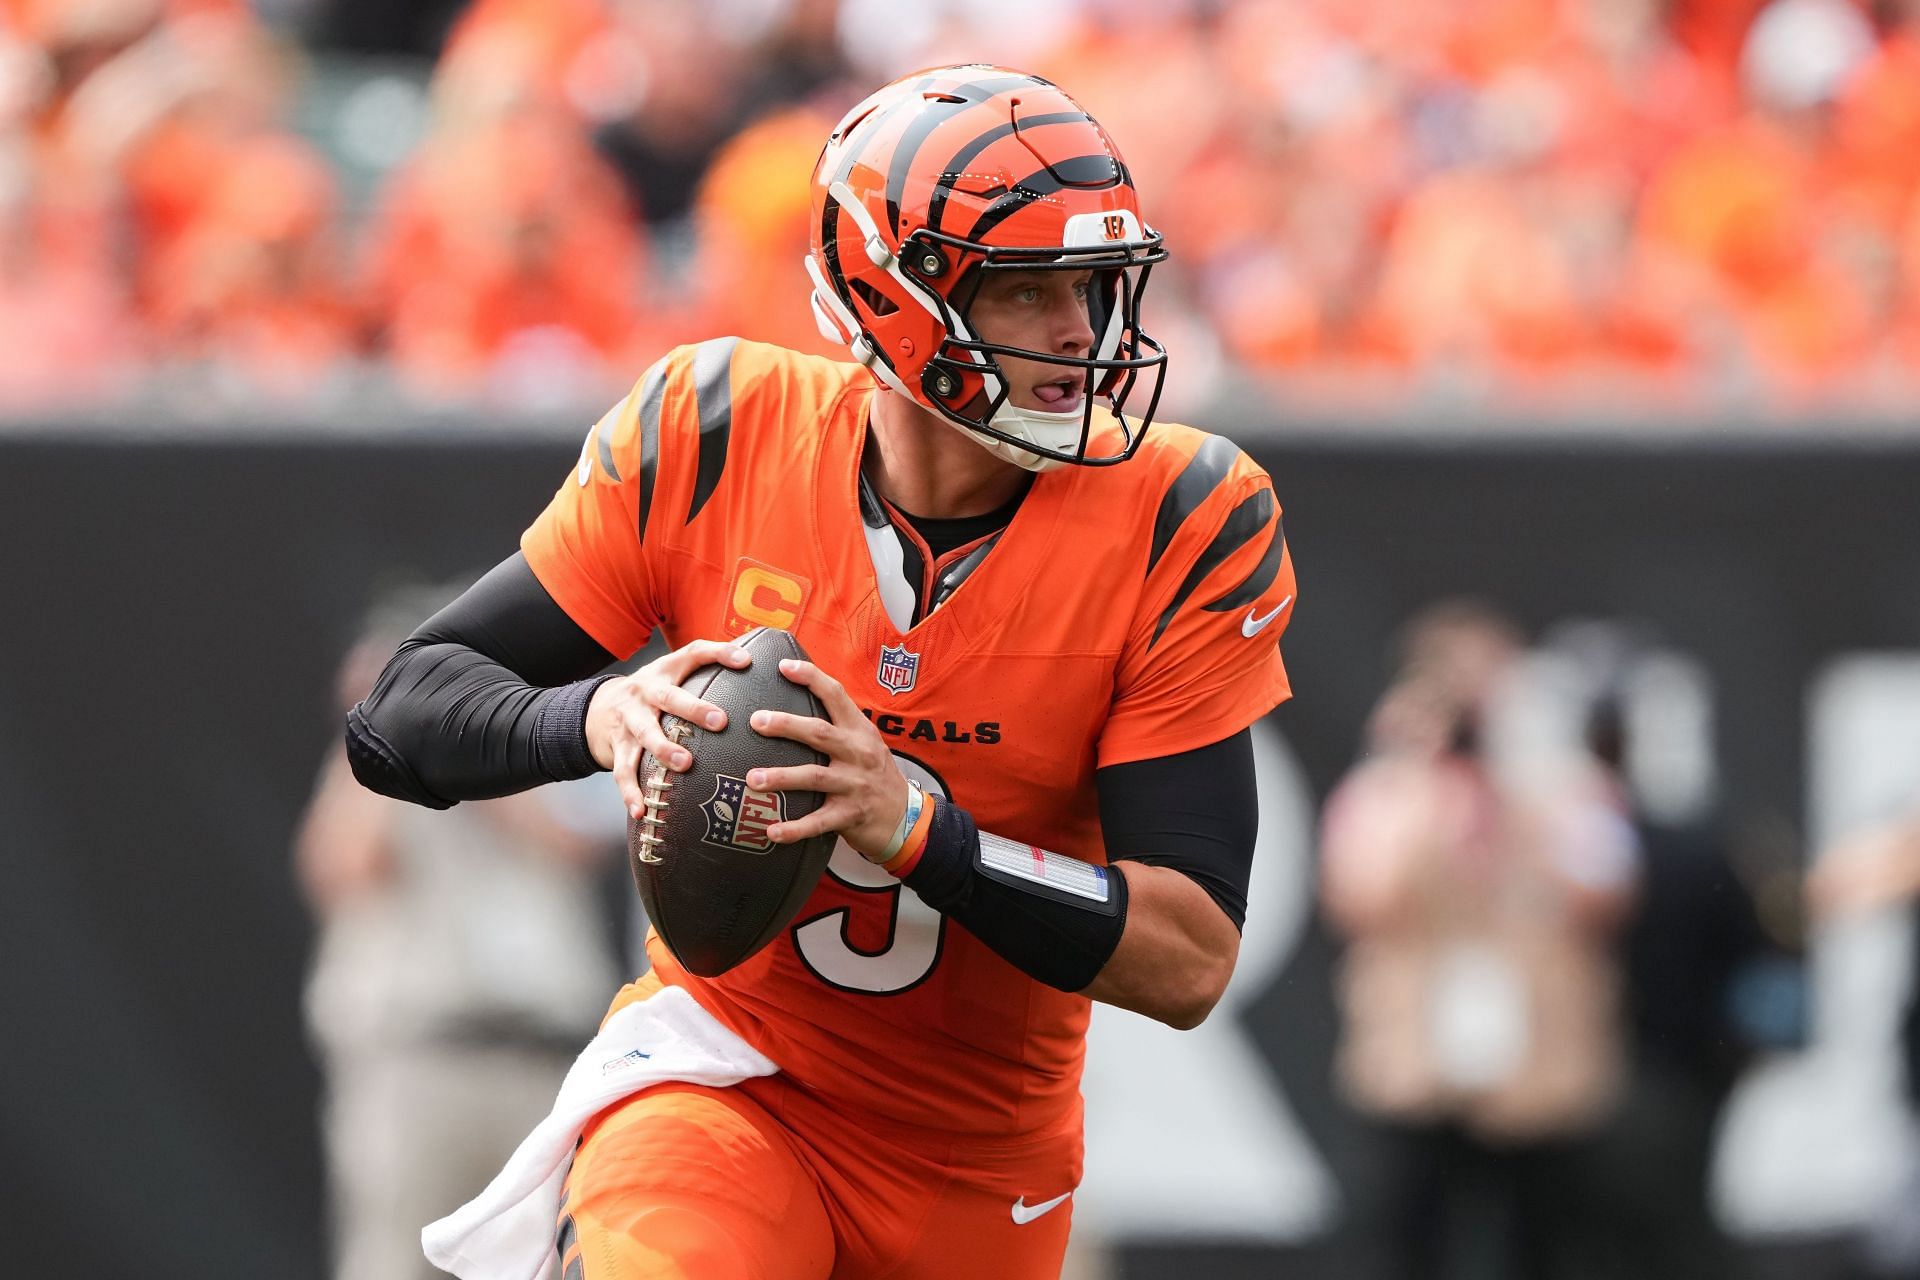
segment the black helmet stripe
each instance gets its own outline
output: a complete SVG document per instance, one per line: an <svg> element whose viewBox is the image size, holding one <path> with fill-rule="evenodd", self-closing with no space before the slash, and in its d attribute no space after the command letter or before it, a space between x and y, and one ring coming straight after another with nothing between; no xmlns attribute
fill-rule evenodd
<svg viewBox="0 0 1920 1280"><path fill-rule="evenodd" d="M1102 154L1074 157L1043 169L1027 177L989 206L965 238L977 242L982 241L993 228L1037 199L1053 194L1068 186L1084 190L1097 190L1120 186L1129 180L1125 166L1114 156ZM1111 177L1101 182L1062 181L1063 170L1071 178L1071 168L1086 162L1110 165Z"/></svg>
<svg viewBox="0 0 1920 1280"><path fill-rule="evenodd" d="M931 230L940 231L946 205L954 185L965 173L967 166L992 143L1014 131L1016 124L1011 120L992 127L972 140L947 163L929 204L928 225ZM1094 123L1091 117L1080 111L1042 114L1019 121L1019 128L1032 128L1051 124L1081 122Z"/></svg>
<svg viewBox="0 0 1920 1280"><path fill-rule="evenodd" d="M887 189L887 206L891 230L897 237L899 230L899 209L909 171L918 151L930 134L957 113L989 101L1003 93L1034 84L1033 78L1025 75L1013 75L963 84L943 91L963 98L957 102L933 101L924 103L926 109L905 131L895 149L889 169Z"/></svg>
<svg viewBox="0 0 1920 1280"><path fill-rule="evenodd" d="M838 259L835 223L839 209L839 202L829 194L823 202L821 234L820 240L828 278L842 301L851 309L853 301ZM859 148L854 145L854 138L863 132L879 129L909 104L911 97L903 97L884 110L867 114L842 141L843 157L837 168L827 179L828 188L847 179L859 157ZM911 88L920 92L938 82L934 77L924 77Z"/></svg>

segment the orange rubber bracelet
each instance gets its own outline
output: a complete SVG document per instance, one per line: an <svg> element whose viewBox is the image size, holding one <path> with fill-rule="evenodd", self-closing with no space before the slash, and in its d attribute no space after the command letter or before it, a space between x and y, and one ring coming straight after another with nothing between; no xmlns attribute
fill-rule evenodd
<svg viewBox="0 0 1920 1280"><path fill-rule="evenodd" d="M929 792L921 813L895 856L881 865L882 871L901 879L911 870L925 849L932 823L937 797Z"/></svg>

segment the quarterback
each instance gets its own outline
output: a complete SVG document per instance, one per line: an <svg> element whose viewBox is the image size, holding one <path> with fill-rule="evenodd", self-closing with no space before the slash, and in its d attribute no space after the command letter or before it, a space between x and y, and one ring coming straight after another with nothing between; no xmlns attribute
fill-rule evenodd
<svg viewBox="0 0 1920 1280"><path fill-rule="evenodd" d="M815 173L809 274L817 320L854 358L840 363L728 337L672 351L595 425L556 495L508 558L406 641L347 725L356 776L373 789L433 807L612 769L635 819L646 812L637 766L644 752L683 770L689 754L661 731L663 713L717 726L723 713L678 687L700 665L748 661L730 641L760 624L790 629L813 660L783 663L783 675L814 690L830 720L755 712L755 730L809 743L828 764L756 771L748 786L824 792L820 809L770 828L776 842L838 833L830 869L783 937L715 979L691 975L653 938L651 972L619 993L608 1021L645 1014L654 1030L603 1070L644 1063L634 1086L565 1127L544 1229L568 1280L1051 1277L1059 1273L1082 1165L1080 1071L1091 1001L1109 1002L1183 1029L1199 1024L1221 995L1237 958L1256 822L1249 725L1290 694L1277 643L1292 613L1294 574L1269 476L1226 439L1153 419L1166 355L1141 327L1141 292L1163 250L1113 140L1073 100L1046 80L991 66L955 66L904 77L855 106L828 138ZM659 631L673 648L629 676L595 675ZM662 1066L706 1054L712 1071Z"/></svg>

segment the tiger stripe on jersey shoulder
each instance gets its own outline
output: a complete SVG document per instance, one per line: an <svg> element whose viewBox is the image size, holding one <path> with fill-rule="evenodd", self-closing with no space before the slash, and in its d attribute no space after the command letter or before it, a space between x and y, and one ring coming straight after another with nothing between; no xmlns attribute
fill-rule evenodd
<svg viewBox="0 0 1920 1280"><path fill-rule="evenodd" d="M613 452L635 495L637 531L643 543L693 527L723 488L732 469L749 464L732 461L756 450L745 442L790 436L813 407L823 411L865 374L859 365L804 354L730 335L673 349L643 377L622 407L622 435Z"/></svg>
<svg viewBox="0 0 1920 1280"><path fill-rule="evenodd" d="M1176 477L1163 496L1154 520L1152 541L1146 571L1150 575L1178 531L1225 481L1241 454L1240 449L1225 437L1209 435Z"/></svg>
<svg viewBox="0 0 1920 1280"><path fill-rule="evenodd" d="M617 484L621 482L621 477L613 456L610 436L611 432L601 432L598 436L598 446L599 464L610 480Z"/></svg>
<svg viewBox="0 0 1920 1280"><path fill-rule="evenodd" d="M690 523L701 511L717 486L725 466L733 419L732 364L740 338L725 337L701 343L695 348L692 371L698 414L699 447L697 471L685 523Z"/></svg>
<svg viewBox="0 0 1920 1280"><path fill-rule="evenodd" d="M1149 645L1157 642L1176 614L1202 582L1236 552L1247 545L1274 521L1276 503L1271 489L1264 486L1253 491L1230 512L1220 529L1192 565L1173 598L1159 617Z"/></svg>
<svg viewBox="0 0 1920 1280"><path fill-rule="evenodd" d="M656 488L661 418L667 382L667 358L661 358L646 372L636 390L639 443L639 468L635 483L637 492L637 532L644 543L652 497Z"/></svg>
<svg viewBox="0 0 1920 1280"><path fill-rule="evenodd" d="M612 455L612 437L618 430L631 399L631 394L612 405L590 428L583 442L574 477L577 486L584 488L592 481L596 462L602 474L615 484L620 483L621 477Z"/></svg>
<svg viewBox="0 0 1920 1280"><path fill-rule="evenodd" d="M667 429L669 391L674 393L674 413L684 413L685 396L691 392L695 420L694 443L697 453L688 508L679 521L683 526L697 516L716 488L725 467L733 419L732 363L740 338L724 337L676 350L652 365L633 392L638 436L636 531L644 542L655 519L654 509L659 488L663 432L674 440L667 448L680 450L681 431ZM609 478L617 483L621 478L613 458L610 443L603 431L600 444L601 462Z"/></svg>
<svg viewBox="0 0 1920 1280"><path fill-rule="evenodd" d="M1272 584L1285 558L1286 545L1283 521L1277 514L1273 520L1267 548L1260 560L1242 582L1202 608L1212 612L1229 612L1256 602ZM1270 493L1262 490L1262 495L1272 501Z"/></svg>
<svg viewBox="0 0 1920 1280"><path fill-rule="evenodd" d="M597 443L598 464L608 479L617 484L621 482L621 476L615 461L612 449L612 437L617 419L625 406L623 402L614 406L593 428L592 434ZM584 473L582 478L583 484L585 479Z"/></svg>

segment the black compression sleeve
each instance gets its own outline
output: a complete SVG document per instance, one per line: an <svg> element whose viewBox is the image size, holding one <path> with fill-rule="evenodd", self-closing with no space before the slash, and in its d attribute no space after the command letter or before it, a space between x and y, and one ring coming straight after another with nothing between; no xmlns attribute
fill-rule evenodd
<svg viewBox="0 0 1920 1280"><path fill-rule="evenodd" d="M938 799L925 848L903 879L925 902L963 926L1003 958L1037 980L1070 992L1084 989L1108 962L1125 928L1129 893L1123 874L977 831L972 815L953 803ZM1250 732L1243 731L1217 743L1185 753L1101 769L1096 777L1109 862L1131 860L1174 869L1200 884L1238 928L1243 925L1257 814Z"/></svg>
<svg viewBox="0 0 1920 1280"><path fill-rule="evenodd" d="M938 799L924 851L903 879L923 901L964 927L996 953L1036 980L1066 991L1080 991L1093 981L1111 956L1125 927L1128 898L1125 877L1104 868L985 835L993 851L983 851L983 839L970 815L958 805Z"/></svg>
<svg viewBox="0 0 1920 1280"><path fill-rule="evenodd" d="M586 707L601 678L587 678L614 660L554 602L517 552L414 632L389 661L370 694L347 715L346 742L355 777L374 791L440 809L460 800L503 795L546 782L582 777L596 770L584 733Z"/></svg>
<svg viewBox="0 0 1920 1280"><path fill-rule="evenodd" d="M1100 768L1096 780L1105 844L1110 861L1131 860L1178 870L1203 887L1239 929L1244 925L1258 811L1250 731L1244 730L1215 744L1174 755Z"/></svg>

